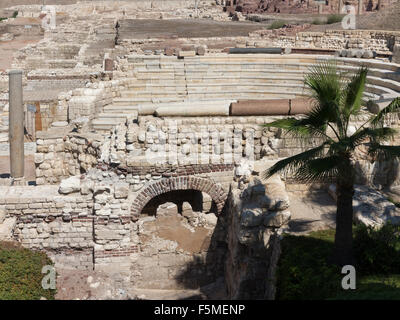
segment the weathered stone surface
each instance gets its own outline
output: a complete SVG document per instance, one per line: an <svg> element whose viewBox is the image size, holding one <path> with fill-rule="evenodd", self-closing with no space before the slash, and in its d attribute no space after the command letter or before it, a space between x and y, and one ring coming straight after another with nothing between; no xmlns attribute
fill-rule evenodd
<svg viewBox="0 0 400 320"><path fill-rule="evenodd" d="M1 223L0 224L0 241L8 240L12 240L13 236L13 231L15 227L17 219L15 218L17 217L10 217L12 218L7 218Z"/></svg>
<svg viewBox="0 0 400 320"><path fill-rule="evenodd" d="M81 181L79 176L75 176L71 177L62 181L59 188L59 193L64 194L69 194L71 193L80 191L80 189Z"/></svg>
<svg viewBox="0 0 400 320"><path fill-rule="evenodd" d="M115 197L116 199L127 198L129 193L129 184L127 183L119 183L115 184Z"/></svg>
<svg viewBox="0 0 400 320"><path fill-rule="evenodd" d="M356 223L360 223L369 226L379 227L388 222L395 224L400 224L400 210L381 193L367 186L355 185L355 192L353 198L353 218ZM336 200L336 188L334 184L329 187L329 194Z"/></svg>
<svg viewBox="0 0 400 320"><path fill-rule="evenodd" d="M276 228L280 227L285 224L290 220L291 215L289 210L286 210L282 211L277 211L268 213L265 217L263 222L265 226L270 227L276 227Z"/></svg>
<svg viewBox="0 0 400 320"><path fill-rule="evenodd" d="M0 224L3 223L6 217L6 211L5 209L0 207Z"/></svg>
<svg viewBox="0 0 400 320"><path fill-rule="evenodd" d="M241 216L240 222L241 226L246 227L254 227L259 225L262 223L264 216L263 217L264 212L259 208L247 208L242 211Z"/></svg>
<svg viewBox="0 0 400 320"><path fill-rule="evenodd" d="M288 195L286 191L285 185L279 176L280 175L275 175L265 181L265 196L269 198L270 200L264 199L264 205L269 205L268 209L273 210L283 210L287 209L290 205L289 199Z"/></svg>

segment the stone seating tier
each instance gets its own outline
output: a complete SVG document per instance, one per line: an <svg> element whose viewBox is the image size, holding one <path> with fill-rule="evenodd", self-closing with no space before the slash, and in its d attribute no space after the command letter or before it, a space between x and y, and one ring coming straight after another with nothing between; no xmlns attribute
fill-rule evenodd
<svg viewBox="0 0 400 320"><path fill-rule="evenodd" d="M180 59L176 57L143 55L127 56L127 69L133 72L134 77L130 79L128 89L119 92L113 100L112 105L105 106L103 113L99 114L93 123L95 130L100 128L96 125L101 123L101 128L112 128L118 120L132 114L147 115L156 113L160 116L174 116L172 109L176 109L176 116L183 115L180 107L184 106L187 110L183 112L187 117L193 109L193 117L205 113L196 109L201 108L216 108L218 115L222 116L226 114L226 101L241 100L293 99L304 97L308 93L303 83L304 76L313 64L333 58L330 56L293 54L289 55L243 54L228 55L223 54L187 57ZM338 66L343 71L355 71L363 65L369 68L368 82L365 91L364 100L378 101L382 99L393 98L400 95L400 66L394 64L372 59L336 58ZM117 113L117 116L106 118L109 113Z"/></svg>

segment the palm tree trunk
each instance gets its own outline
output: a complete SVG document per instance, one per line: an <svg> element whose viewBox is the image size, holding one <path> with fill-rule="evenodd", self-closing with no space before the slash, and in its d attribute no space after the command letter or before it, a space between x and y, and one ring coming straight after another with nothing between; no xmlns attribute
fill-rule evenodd
<svg viewBox="0 0 400 320"><path fill-rule="evenodd" d="M352 202L354 191L353 183L346 183L338 180L336 189L337 199L336 229L335 239L334 263L340 266L349 265L354 265L355 262L353 252L352 223L353 225L353 207Z"/></svg>

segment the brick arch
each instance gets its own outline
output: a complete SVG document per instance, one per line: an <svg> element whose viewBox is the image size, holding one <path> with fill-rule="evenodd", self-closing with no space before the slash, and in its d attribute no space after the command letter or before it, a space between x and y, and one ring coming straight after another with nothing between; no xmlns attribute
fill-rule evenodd
<svg viewBox="0 0 400 320"><path fill-rule="evenodd" d="M227 196L222 187L211 180L197 177L184 176L182 177L164 178L153 182L146 186L136 197L131 206L131 215L134 217L138 217L145 206L151 199L166 192L178 190L197 190L208 194L216 204L218 214L220 214L224 206Z"/></svg>

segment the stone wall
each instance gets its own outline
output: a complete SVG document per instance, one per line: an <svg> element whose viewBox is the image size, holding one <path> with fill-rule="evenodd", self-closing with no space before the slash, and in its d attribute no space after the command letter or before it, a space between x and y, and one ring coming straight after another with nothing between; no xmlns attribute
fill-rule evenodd
<svg viewBox="0 0 400 320"><path fill-rule="evenodd" d="M83 269L93 269L92 253L93 243L93 215L92 211L93 205L91 199L82 195L63 196L58 193L58 186L49 186L31 187L1 187L3 196L0 200L0 206L5 212L5 223L10 226L9 237L20 242L25 247L37 250L45 250L55 261L57 267L65 267Z"/></svg>
<svg viewBox="0 0 400 320"><path fill-rule="evenodd" d="M285 189L285 185L277 175L263 182L256 176L252 176L250 182L240 189L232 188L226 206L228 233L228 251L226 262L225 280L227 288L227 294L230 299L274 299L275 295L276 276L275 272L280 254L280 236L284 227L290 219L291 215L289 209L289 198ZM263 168L268 165L262 164Z"/></svg>
<svg viewBox="0 0 400 320"><path fill-rule="evenodd" d="M333 50L350 49L366 49L388 54L392 53L395 44L399 43L400 35L398 31L353 30L327 30L324 32L299 32L293 35L287 35L278 33L279 30L258 30L260 31L251 32L248 37L196 38L196 40L183 38L175 39L175 46L180 47L192 45L192 46L207 45L209 49L207 51L212 53L224 51L226 47L242 47L246 48L263 47L284 47L310 49L329 49ZM161 39L122 39L116 49L117 52L143 53L150 50L154 54L159 53L163 42ZM157 50L151 50L152 46L158 46Z"/></svg>
<svg viewBox="0 0 400 320"><path fill-rule="evenodd" d="M102 137L95 134L87 133L85 134L71 133L71 126L62 128L53 128L46 132L37 132L37 151L35 155L36 177L36 184L38 185L59 183L63 179L85 172L89 169L97 164Z"/></svg>

